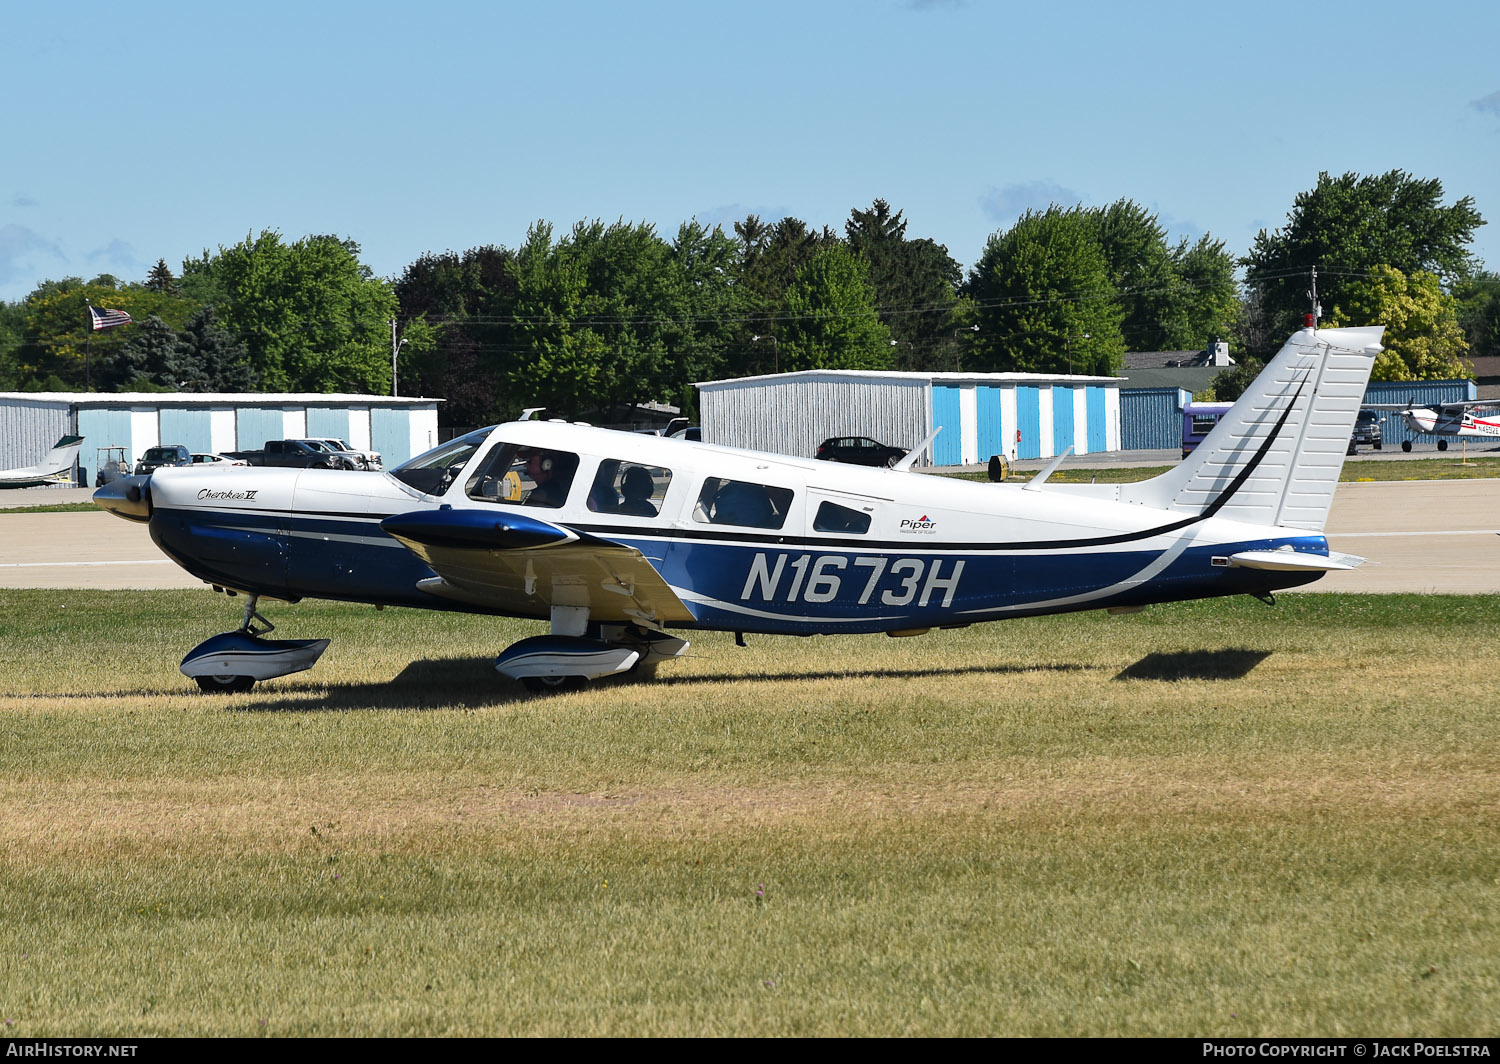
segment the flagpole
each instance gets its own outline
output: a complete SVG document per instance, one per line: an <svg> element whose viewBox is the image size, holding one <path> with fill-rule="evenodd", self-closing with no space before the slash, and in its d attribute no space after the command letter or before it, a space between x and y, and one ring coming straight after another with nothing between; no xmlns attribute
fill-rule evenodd
<svg viewBox="0 0 1500 1064"><path fill-rule="evenodd" d="M86 303L86 307L89 319L87 324L89 330L86 335L86 381L85 392L92 391L91 384L91 342L94 323L93 313L91 305Z"/></svg>

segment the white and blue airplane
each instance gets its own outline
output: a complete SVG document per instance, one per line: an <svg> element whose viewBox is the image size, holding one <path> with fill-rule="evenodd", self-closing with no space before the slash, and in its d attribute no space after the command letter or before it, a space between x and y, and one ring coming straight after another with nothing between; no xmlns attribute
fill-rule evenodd
<svg viewBox="0 0 1500 1064"><path fill-rule="evenodd" d="M240 629L214 636L188 654L181 668L206 690L244 690L255 681L310 668L327 640L268 640L258 601L316 598L528 617L550 622L550 634L523 639L501 652L495 668L535 690L572 689L591 679L632 671L647 674L688 648L677 629L791 634L884 633L898 636L1009 618L1093 609L1125 614L1154 603L1243 594L1263 598L1364 560L1332 551L1322 531L1383 329L1374 327L1300 330L1183 464L1149 481L1117 485L1049 484L1060 458L1026 485L970 482L912 472L913 454L893 469L856 467L557 422L512 422L459 437L382 474L329 470L174 468L115 482L95 492L96 503L123 517L147 522L154 541L183 568L216 588L249 596Z"/></svg>
<svg viewBox="0 0 1500 1064"><path fill-rule="evenodd" d="M65 434L40 461L30 466L0 470L0 489L12 489L72 483L73 466L85 437Z"/></svg>

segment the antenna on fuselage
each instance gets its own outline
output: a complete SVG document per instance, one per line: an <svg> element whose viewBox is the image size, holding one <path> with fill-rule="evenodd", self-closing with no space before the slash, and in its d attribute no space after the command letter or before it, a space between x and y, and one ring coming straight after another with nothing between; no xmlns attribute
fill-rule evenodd
<svg viewBox="0 0 1500 1064"><path fill-rule="evenodd" d="M930 435L898 461L892 465L893 469L899 471L908 471L915 462L930 446L942 430L942 426L937 426Z"/></svg>

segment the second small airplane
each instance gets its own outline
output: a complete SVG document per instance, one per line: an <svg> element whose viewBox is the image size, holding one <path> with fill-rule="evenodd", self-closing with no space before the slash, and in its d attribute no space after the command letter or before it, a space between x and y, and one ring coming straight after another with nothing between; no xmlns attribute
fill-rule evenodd
<svg viewBox="0 0 1500 1064"><path fill-rule="evenodd" d="M65 434L44 458L34 465L4 470L0 470L0 489L11 489L60 484L70 484L72 480L72 469L84 437Z"/></svg>
<svg viewBox="0 0 1500 1064"><path fill-rule="evenodd" d="M1414 397L1406 404L1365 404L1366 409L1397 412L1413 433L1437 437L1437 450L1444 451L1448 448L1448 438L1470 439L1488 439L1500 444L1500 400L1484 399L1468 400L1429 405L1418 405ZM1488 407L1492 411L1485 416L1476 416L1474 410ZM1406 439L1401 445L1404 452L1412 451L1412 442Z"/></svg>

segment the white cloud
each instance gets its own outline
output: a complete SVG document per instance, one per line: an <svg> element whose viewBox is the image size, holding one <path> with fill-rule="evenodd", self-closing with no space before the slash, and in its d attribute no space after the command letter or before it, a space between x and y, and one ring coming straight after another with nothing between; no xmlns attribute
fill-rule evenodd
<svg viewBox="0 0 1500 1064"><path fill-rule="evenodd" d="M104 246L87 253L86 257L95 272L113 274L126 281L141 277L149 270L149 266L141 262L130 244L116 238Z"/></svg>
<svg viewBox="0 0 1500 1064"><path fill-rule="evenodd" d="M40 260L52 260L65 263L68 259L58 244L43 237L28 228L13 223L0 226L0 285L8 285L16 281L40 281L40 271L36 264Z"/></svg>
<svg viewBox="0 0 1500 1064"><path fill-rule="evenodd" d="M1017 219L1029 209L1044 210L1053 204L1071 206L1081 201L1081 197L1072 190L1047 180L1035 180L1008 185L1002 188L990 188L980 198L980 205L986 215L998 224L1007 224Z"/></svg>

